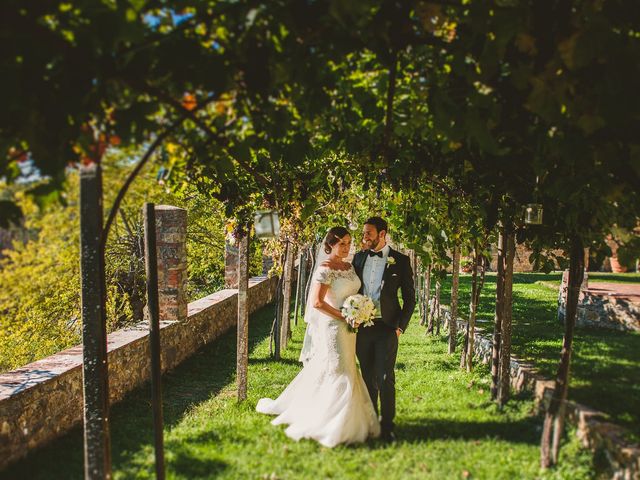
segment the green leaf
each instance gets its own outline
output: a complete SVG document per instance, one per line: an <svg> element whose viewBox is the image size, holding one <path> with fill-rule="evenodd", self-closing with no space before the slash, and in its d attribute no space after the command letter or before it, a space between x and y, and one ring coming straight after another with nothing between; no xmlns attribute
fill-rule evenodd
<svg viewBox="0 0 640 480"><path fill-rule="evenodd" d="M306 220L314 214L319 204L315 198L309 198L304 204L301 214L301 220L304 221Z"/></svg>
<svg viewBox="0 0 640 480"><path fill-rule="evenodd" d="M584 114L579 118L577 123L580 129L582 129L586 134L591 135L596 131L604 127L606 124L603 118L597 115Z"/></svg>

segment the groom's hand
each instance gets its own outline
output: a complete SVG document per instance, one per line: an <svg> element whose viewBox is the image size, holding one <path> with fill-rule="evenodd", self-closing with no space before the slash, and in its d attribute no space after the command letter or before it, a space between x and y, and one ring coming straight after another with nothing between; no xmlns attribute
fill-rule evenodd
<svg viewBox="0 0 640 480"><path fill-rule="evenodd" d="M397 328L396 331L397 337L399 337L403 331L399 328Z"/></svg>

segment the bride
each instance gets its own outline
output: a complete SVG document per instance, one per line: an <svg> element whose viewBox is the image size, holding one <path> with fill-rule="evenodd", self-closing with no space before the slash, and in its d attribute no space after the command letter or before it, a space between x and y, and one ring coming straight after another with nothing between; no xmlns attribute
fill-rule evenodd
<svg viewBox="0 0 640 480"><path fill-rule="evenodd" d="M356 363L356 335L349 330L340 309L345 299L359 291L361 283L351 264L343 261L349 254L352 238L345 227L332 227L324 239L324 251L329 257L319 265L314 273L305 319L308 324L301 356L305 366L276 400L265 398L259 400L256 407L257 412L278 416L271 423L289 425L285 432L291 439L312 438L328 448L339 444L363 442L368 438L380 436L380 426L364 381Z"/></svg>

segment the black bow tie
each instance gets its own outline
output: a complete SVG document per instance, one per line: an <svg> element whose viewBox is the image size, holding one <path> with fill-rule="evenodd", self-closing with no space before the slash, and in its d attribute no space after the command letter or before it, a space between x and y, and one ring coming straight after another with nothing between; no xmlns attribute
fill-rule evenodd
<svg viewBox="0 0 640 480"><path fill-rule="evenodd" d="M369 257L377 256L381 258L383 257L383 255L382 251L374 252L376 251L370 250L368 252Z"/></svg>

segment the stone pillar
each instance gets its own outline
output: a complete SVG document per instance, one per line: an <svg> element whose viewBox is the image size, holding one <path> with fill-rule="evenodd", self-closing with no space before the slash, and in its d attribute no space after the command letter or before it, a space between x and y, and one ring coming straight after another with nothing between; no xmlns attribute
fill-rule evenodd
<svg viewBox="0 0 640 480"><path fill-rule="evenodd" d="M234 289L238 288L238 270L239 250L237 244L228 238L225 241L225 272L224 276L225 284L225 288L230 289Z"/></svg>
<svg viewBox="0 0 640 480"><path fill-rule="evenodd" d="M155 208L158 263L159 321L184 321L187 317L187 299L186 295L187 275L186 240L187 210L168 205L157 205Z"/></svg>
<svg viewBox="0 0 640 480"><path fill-rule="evenodd" d="M569 271L567 268L563 273L558 295L558 311L557 318L560 323L564 324L567 297L568 287L568 281ZM581 285L580 292L576 322L577 322L581 314L581 307L580 302L583 298L583 293L588 287L588 272L585 268L583 280Z"/></svg>

